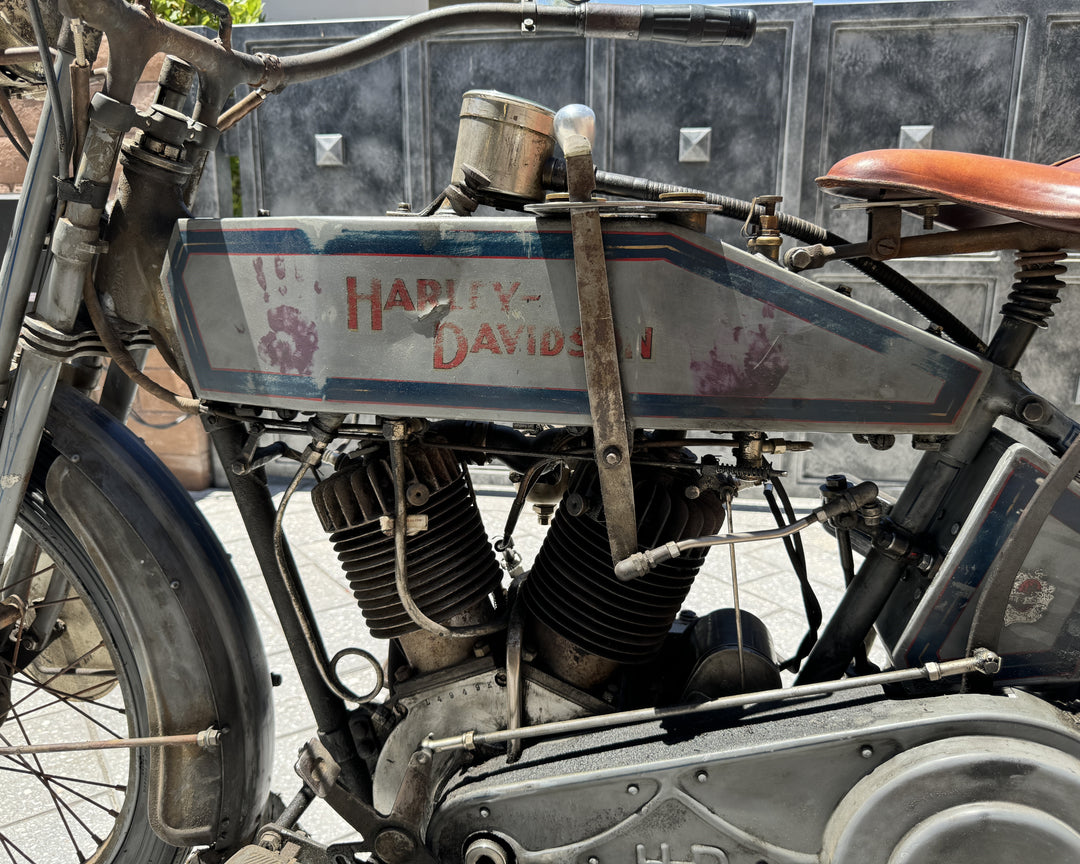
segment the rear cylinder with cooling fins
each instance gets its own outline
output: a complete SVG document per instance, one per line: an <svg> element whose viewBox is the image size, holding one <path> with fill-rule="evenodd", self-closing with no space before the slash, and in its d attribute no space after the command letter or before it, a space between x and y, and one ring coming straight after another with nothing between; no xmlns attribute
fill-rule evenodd
<svg viewBox="0 0 1080 864"><path fill-rule="evenodd" d="M523 588L528 609L540 622L583 651L617 663L635 664L649 661L658 653L703 561L706 549L696 550L662 564L643 577L627 583L615 577L606 528L597 507L575 508L580 515L569 515L566 500L559 509ZM653 548L672 541L718 532L724 520L721 499L709 491L692 500L686 498L687 481L665 474L639 470L635 472L634 491L640 549ZM580 495L585 502L601 500L595 465L577 471L566 496Z"/></svg>
<svg viewBox="0 0 1080 864"><path fill-rule="evenodd" d="M482 602L501 582L501 571L487 537L466 472L451 451L414 445L405 450L407 516L427 516L427 529L406 538L407 580L411 596L426 616L442 624ZM327 530L372 636L380 638L402 637L419 630L400 601L395 584L395 538L383 532L382 517L395 517L394 482L387 453L346 464L312 490L312 500L323 527Z"/></svg>

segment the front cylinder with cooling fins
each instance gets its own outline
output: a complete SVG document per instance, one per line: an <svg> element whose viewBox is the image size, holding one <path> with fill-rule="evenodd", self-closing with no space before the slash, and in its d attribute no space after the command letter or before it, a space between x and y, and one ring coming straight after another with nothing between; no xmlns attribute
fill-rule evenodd
<svg viewBox="0 0 1080 864"><path fill-rule="evenodd" d="M406 559L410 595L425 615L441 624L478 604L500 584L501 572L488 538L466 472L451 451L414 445L405 449L407 516L427 516L427 529L407 537ZM372 635L379 638L397 638L419 630L400 601L395 584L395 545L393 536L384 532L381 520L395 515L394 483L387 452L348 463L313 489L312 500L318 515L331 540Z"/></svg>
<svg viewBox="0 0 1080 864"><path fill-rule="evenodd" d="M658 653L702 563L706 550L697 550L659 565L646 576L630 582L619 581L614 573L606 527L598 506L600 494L595 465L578 471L544 541L523 589L528 608L542 623L580 649L613 662L630 664L647 662ZM706 491L692 501L685 496L686 483L667 474L635 470L634 489L639 545L642 550L691 537L717 533L723 524L723 507L717 495ZM586 505L568 508L566 504L575 494Z"/></svg>

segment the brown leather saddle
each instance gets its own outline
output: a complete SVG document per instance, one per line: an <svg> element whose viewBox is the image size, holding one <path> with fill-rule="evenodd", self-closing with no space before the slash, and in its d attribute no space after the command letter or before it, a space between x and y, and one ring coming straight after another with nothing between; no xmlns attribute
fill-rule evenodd
<svg viewBox="0 0 1080 864"><path fill-rule="evenodd" d="M1052 165L1043 165L1002 158L949 151L896 149L863 152L846 158L835 164L817 183L829 192L874 201L898 201L917 199L936 199L956 205L942 208L938 221L955 228L979 228L1010 221L1015 221L1055 231L1080 233L1080 155Z"/></svg>

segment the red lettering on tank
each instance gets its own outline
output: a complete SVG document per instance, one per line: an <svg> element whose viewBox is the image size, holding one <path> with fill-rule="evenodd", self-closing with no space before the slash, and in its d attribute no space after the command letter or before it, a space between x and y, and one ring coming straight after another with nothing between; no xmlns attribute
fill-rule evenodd
<svg viewBox="0 0 1080 864"><path fill-rule="evenodd" d="M506 350L506 353L511 355L515 353L521 334L525 329L525 325L519 325L516 330L511 336L509 328L506 324L501 323L496 326Z"/></svg>
<svg viewBox="0 0 1080 864"><path fill-rule="evenodd" d="M395 280L383 310L388 310L395 307L398 307L411 312L416 310L413 301L403 280L399 278Z"/></svg>
<svg viewBox="0 0 1080 864"><path fill-rule="evenodd" d="M477 353L482 350L487 350L494 354L501 354L501 350L497 339L489 323L484 323L480 327L476 338L471 349L471 353Z"/></svg>
<svg viewBox="0 0 1080 864"><path fill-rule="evenodd" d="M509 314L510 310L510 303L520 286L520 282L514 282L507 291L503 289L502 283L498 282L493 282L493 288L500 301L501 306L504 313Z"/></svg>
<svg viewBox="0 0 1080 864"><path fill-rule="evenodd" d="M437 305L441 295L442 289L442 285L437 281L433 279L418 279L416 293L417 293L416 302L418 311L422 312Z"/></svg>
<svg viewBox="0 0 1080 864"><path fill-rule="evenodd" d="M442 322L436 327L434 342L433 369L451 369L461 364L468 352L468 341L460 328L452 323ZM455 340L455 355L447 362L445 355L446 333L450 333Z"/></svg>
<svg viewBox="0 0 1080 864"><path fill-rule="evenodd" d="M653 327L646 327L640 341L640 346L639 351L641 359L648 360L652 360L653 344Z"/></svg>
<svg viewBox="0 0 1080 864"><path fill-rule="evenodd" d="M570 342L577 347L567 349L567 355L578 358L583 357L583 341L580 327L576 327L569 337Z"/></svg>
<svg viewBox="0 0 1080 864"><path fill-rule="evenodd" d="M366 301L371 304L370 317L372 331L382 331L382 288L381 281L376 278L371 280L371 289L369 294L359 294L357 290L357 281L355 277L346 277L347 292L348 324L349 330L356 331L358 327L358 306L361 301Z"/></svg>
<svg viewBox="0 0 1080 864"><path fill-rule="evenodd" d="M564 346L564 337L561 331L557 328L546 328L541 337L540 350L541 356L553 356L559 354L562 350Z"/></svg>

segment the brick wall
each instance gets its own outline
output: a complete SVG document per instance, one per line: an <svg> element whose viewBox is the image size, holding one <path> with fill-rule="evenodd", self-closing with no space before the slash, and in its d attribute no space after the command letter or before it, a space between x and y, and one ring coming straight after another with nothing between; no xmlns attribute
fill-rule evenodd
<svg viewBox="0 0 1080 864"><path fill-rule="evenodd" d="M211 485L211 461L209 440L199 419L190 415L179 414L176 409L140 389L127 425L160 457L188 490L201 490ZM148 375L174 392L186 395L189 391L179 377L169 369L158 352L154 351L149 356L145 369Z"/></svg>

